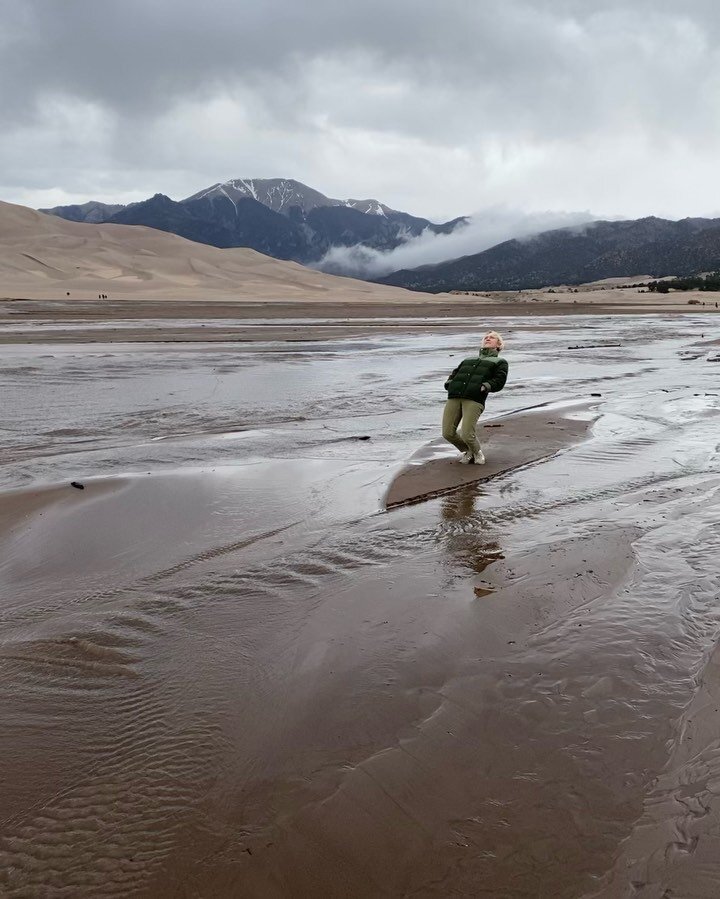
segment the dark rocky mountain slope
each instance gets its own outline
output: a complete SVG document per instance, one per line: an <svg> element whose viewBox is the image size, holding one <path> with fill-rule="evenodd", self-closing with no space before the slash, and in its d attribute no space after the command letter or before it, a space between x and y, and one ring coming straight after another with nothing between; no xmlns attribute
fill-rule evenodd
<svg viewBox="0 0 720 899"><path fill-rule="evenodd" d="M375 200L336 200L292 179L236 179L213 185L181 201L175 201L161 194L144 201L123 207L94 203L40 210L75 221L101 221L148 226L219 247L250 247L273 257L307 263L318 262L332 247L361 245L380 250L390 250L428 229L435 233L448 233L465 222L464 217L440 225L393 209Z"/></svg>
<svg viewBox="0 0 720 899"><path fill-rule="evenodd" d="M720 219L690 218L675 222L653 217L643 219L611 222L601 221L578 227L548 231L526 239L506 241L482 252L439 264L399 271L378 280L382 283L431 292L455 290L516 290L563 284L576 284L611 277L625 277L641 272L660 277L668 275L686 275L720 268Z"/></svg>

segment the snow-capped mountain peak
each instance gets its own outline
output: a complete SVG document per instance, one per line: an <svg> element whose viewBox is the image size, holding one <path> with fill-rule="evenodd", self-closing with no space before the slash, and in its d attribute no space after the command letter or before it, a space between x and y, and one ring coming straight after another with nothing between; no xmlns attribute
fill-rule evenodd
<svg viewBox="0 0 720 899"><path fill-rule="evenodd" d="M385 217L395 211L386 206L375 199L361 200L350 199L345 201L345 205L355 209L366 214L382 216Z"/></svg>
<svg viewBox="0 0 720 899"><path fill-rule="evenodd" d="M125 207L96 203L55 208L47 211L74 221L110 221L116 224L145 226L178 234L190 240L223 248L248 247L275 258L292 260L340 273L358 273L354 259L366 259L370 255L394 250L421 234L448 234L466 222L465 218L440 224L390 208L376 199L337 199L329 197L301 182L286 178L266 179L235 178L213 184L179 202L160 194Z"/></svg>
<svg viewBox="0 0 720 899"><path fill-rule="evenodd" d="M343 206L355 209L366 214L385 216L395 211L374 199L360 200L355 199L341 200L328 197L320 192L294 179L247 179L239 178L216 184L188 198L185 202L194 200L226 198L235 203L242 198L252 198L276 212L289 215L291 208L296 207L307 213L316 207Z"/></svg>
<svg viewBox="0 0 720 899"><path fill-rule="evenodd" d="M188 201L204 199L213 200L225 196L234 203L243 198L251 198L276 212L287 214L292 207L299 207L304 213L319 206L336 205L336 202L300 182L290 179L249 179L239 178L216 184L188 198Z"/></svg>

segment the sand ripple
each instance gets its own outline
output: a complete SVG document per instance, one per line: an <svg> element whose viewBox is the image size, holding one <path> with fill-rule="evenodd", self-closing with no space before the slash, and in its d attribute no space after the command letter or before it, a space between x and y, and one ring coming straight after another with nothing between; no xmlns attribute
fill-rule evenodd
<svg viewBox="0 0 720 899"><path fill-rule="evenodd" d="M713 893L720 881L712 842L720 813L717 715L720 467L717 432L720 408L706 351L677 356L691 336L657 320L645 328L595 320L573 325L572 343L591 342L609 326L629 337L618 354L606 346L546 365L559 333L509 321L505 329L515 337L517 386L499 397L494 412L583 394L602 376L600 418L589 433L551 458L416 505L377 515L383 488L406 457L431 436L439 407L432 377L448 364L448 341L429 334L346 346L340 340L322 360L298 344L291 360L255 349L234 366L227 350L212 347L191 357L175 349L82 357L67 347L55 359L24 349L1 366L0 381L11 398L2 482L14 489L0 496L1 758L0 894L10 896L465 896L558 897ZM417 387L411 403L389 399L398 376ZM67 486L82 475L85 491Z"/></svg>

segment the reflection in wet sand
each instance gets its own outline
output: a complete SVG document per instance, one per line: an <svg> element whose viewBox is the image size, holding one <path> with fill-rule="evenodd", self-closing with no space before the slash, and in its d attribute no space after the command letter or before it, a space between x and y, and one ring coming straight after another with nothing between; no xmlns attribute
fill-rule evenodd
<svg viewBox="0 0 720 899"><path fill-rule="evenodd" d="M493 414L554 400L558 414L601 379L600 418L556 456L424 502L377 515L385 488L414 450L434 437L441 399L432 378L421 381L412 407L395 401L397 378L444 371L449 356L473 335L399 337L338 346L321 362L295 344L292 358L211 347L202 351L15 348L0 366L0 381L10 401L0 497L1 758L0 894L11 896L533 896L714 895L719 876L711 856L716 822L717 675L719 510L718 397L690 388L717 377L701 351L692 363L678 355L691 336L656 319L645 328L595 320L573 322L573 343L594 343L602 326L633 336L619 352L600 346L550 375L537 319L530 340L517 320L501 327L514 339L516 380Z"/></svg>
<svg viewBox="0 0 720 899"><path fill-rule="evenodd" d="M464 486L459 490L444 497L441 503L441 514L445 527L445 539L448 557L456 562L459 572L464 570L475 573L473 593L479 598L488 596L495 592L496 587L481 576L492 563L505 559L500 544L496 539L489 539L485 536L491 521L483 522L482 516L474 516L476 501L481 492L474 486Z"/></svg>

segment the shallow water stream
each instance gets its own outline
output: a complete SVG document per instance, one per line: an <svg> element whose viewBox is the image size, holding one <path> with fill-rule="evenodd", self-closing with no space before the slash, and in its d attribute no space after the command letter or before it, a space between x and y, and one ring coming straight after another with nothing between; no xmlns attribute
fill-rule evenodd
<svg viewBox="0 0 720 899"><path fill-rule="evenodd" d="M686 895L720 895L720 871L691 869L707 836L690 833L685 813L668 803L674 759L687 736L688 709L717 667L709 664L719 633L720 369L709 318L676 316L493 321L506 336L512 373L506 390L491 399L486 416L598 394L600 416L586 439L544 462L411 506L381 513L381 496L408 456L437 433L446 374L477 340L469 322L454 333L257 344L5 346L0 368L4 410L0 464L0 670L2 677L0 893L10 896L487 896L502 897L661 896L682 867ZM714 821L713 795L701 770L683 777L684 798L703 791L704 820ZM704 751L720 739L710 705L704 711ZM644 842L632 842L641 818Z"/></svg>

